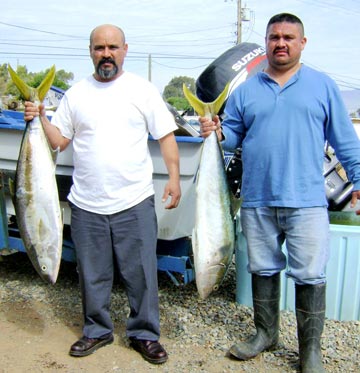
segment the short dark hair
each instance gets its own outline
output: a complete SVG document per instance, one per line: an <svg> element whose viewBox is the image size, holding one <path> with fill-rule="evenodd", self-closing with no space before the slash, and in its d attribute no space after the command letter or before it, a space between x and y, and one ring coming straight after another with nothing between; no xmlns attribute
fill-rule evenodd
<svg viewBox="0 0 360 373"><path fill-rule="evenodd" d="M292 14L288 13L280 13L271 17L267 25L266 32L267 35L268 31L268 30L271 25L275 23L280 23L285 22L299 24L302 32L302 35L304 35L304 27L302 21L296 16Z"/></svg>

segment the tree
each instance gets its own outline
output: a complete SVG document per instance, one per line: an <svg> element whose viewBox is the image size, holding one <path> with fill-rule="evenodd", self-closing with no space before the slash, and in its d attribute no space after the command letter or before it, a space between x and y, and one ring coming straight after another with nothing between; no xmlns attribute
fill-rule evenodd
<svg viewBox="0 0 360 373"><path fill-rule="evenodd" d="M12 81L9 75L8 70L7 64L3 64L1 70L2 70L4 74L0 77L4 85L4 91L1 91L1 95L5 95L10 96L19 97L19 92L15 85ZM25 83L29 84L29 79L30 81L31 76L28 72L26 66L23 66L19 65L16 70L16 72L18 75Z"/></svg>
<svg viewBox="0 0 360 373"><path fill-rule="evenodd" d="M4 65L0 65L0 95L2 95L6 88L9 78L7 68L7 64L2 64Z"/></svg>
<svg viewBox="0 0 360 373"><path fill-rule="evenodd" d="M163 94L164 99L166 100L170 97L184 97L183 90L183 84L185 83L186 86L193 92L195 92L195 80L192 78L184 76L180 76L178 77L174 77L165 88Z"/></svg>
<svg viewBox="0 0 360 373"><path fill-rule="evenodd" d="M182 97L169 97L166 101L175 108L179 111L187 111L191 109L191 107L186 98Z"/></svg>
<svg viewBox="0 0 360 373"><path fill-rule="evenodd" d="M70 88L70 84L68 82L74 79L74 76L72 72L68 73L63 70L58 70L60 71L56 71L55 79L54 80L53 85L61 89L66 90ZM44 71L34 74L32 81L30 81L29 85L33 87L37 87L42 81L47 73L48 73L49 69L45 70L47 71Z"/></svg>
<svg viewBox="0 0 360 373"><path fill-rule="evenodd" d="M164 89L163 96L164 99L178 110L185 111L190 110L191 106L186 99L183 92L183 83L193 92L195 92L195 80L192 78L184 76L180 76L178 77L174 77Z"/></svg>

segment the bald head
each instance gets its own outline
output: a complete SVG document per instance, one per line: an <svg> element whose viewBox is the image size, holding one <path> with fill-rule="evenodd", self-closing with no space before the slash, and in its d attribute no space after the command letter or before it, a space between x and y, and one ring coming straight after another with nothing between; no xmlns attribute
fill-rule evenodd
<svg viewBox="0 0 360 373"><path fill-rule="evenodd" d="M89 48L91 57L95 68L95 72L94 77L99 81L105 82L113 80L119 77L123 71L122 66L123 68L124 59L127 53L128 47L125 41L125 36L123 30L115 25L105 24L96 27L90 34L90 44Z"/></svg>
<svg viewBox="0 0 360 373"><path fill-rule="evenodd" d="M125 36L124 32L120 27L110 24L104 24L98 26L93 29L90 35L90 47L92 46L94 37L97 33L105 33L112 32L119 33L121 39L122 39L124 45L125 43Z"/></svg>

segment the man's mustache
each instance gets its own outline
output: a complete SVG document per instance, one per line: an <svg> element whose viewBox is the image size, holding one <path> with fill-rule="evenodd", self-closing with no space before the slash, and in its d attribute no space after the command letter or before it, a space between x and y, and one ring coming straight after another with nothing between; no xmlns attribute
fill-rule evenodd
<svg viewBox="0 0 360 373"><path fill-rule="evenodd" d="M106 63L111 63L115 66L116 66L115 61L111 58L102 58L99 62L98 66L100 67L101 66Z"/></svg>
<svg viewBox="0 0 360 373"><path fill-rule="evenodd" d="M288 49L284 47L278 47L274 49L273 53L275 53L279 51L286 51L284 52L288 53Z"/></svg>

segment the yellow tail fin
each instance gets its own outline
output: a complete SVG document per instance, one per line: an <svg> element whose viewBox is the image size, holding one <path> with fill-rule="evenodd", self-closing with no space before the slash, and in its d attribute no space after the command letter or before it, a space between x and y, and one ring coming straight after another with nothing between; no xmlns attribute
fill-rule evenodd
<svg viewBox="0 0 360 373"><path fill-rule="evenodd" d="M218 113L221 108L227 97L229 87L229 83L227 83L224 89L216 99L212 102L208 103L202 101L189 90L185 84L183 84L183 91L186 98L190 104L198 114L200 116L206 116L212 118Z"/></svg>
<svg viewBox="0 0 360 373"><path fill-rule="evenodd" d="M8 70L11 78L14 83L19 90L23 99L27 101L35 102L38 101L42 102L44 99L54 80L56 71L54 64L50 69L41 84L36 88L31 87L24 82L11 67L12 66L8 65Z"/></svg>

